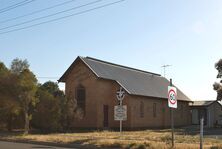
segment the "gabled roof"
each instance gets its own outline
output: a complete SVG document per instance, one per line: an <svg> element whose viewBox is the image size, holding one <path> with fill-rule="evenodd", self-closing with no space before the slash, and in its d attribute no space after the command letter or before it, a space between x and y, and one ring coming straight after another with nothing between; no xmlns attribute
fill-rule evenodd
<svg viewBox="0 0 222 149"><path fill-rule="evenodd" d="M170 83L167 79L158 74L137 69L124 66L104 61L89 57L79 57L76 59L81 59L93 72L98 78L113 80L115 81L121 86L131 95L135 95L152 97L163 98L168 98L167 95L167 88ZM181 91L177 88L177 99L180 100L186 101L190 101L190 99ZM75 60L71 66L69 68L59 80L61 82L65 82L65 78L70 70L74 64L76 60Z"/></svg>
<svg viewBox="0 0 222 149"><path fill-rule="evenodd" d="M209 106L215 102L216 102L220 105L222 106L222 102L220 101L194 101L189 105L191 106L195 106L195 107L199 106L197 107L205 106Z"/></svg>

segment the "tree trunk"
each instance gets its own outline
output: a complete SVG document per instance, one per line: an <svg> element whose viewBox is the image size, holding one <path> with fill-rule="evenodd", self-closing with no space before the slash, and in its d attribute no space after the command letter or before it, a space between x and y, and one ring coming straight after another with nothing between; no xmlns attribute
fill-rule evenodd
<svg viewBox="0 0 222 149"><path fill-rule="evenodd" d="M25 113L25 127L24 134L28 134L29 132L29 118L28 111L26 109L24 115Z"/></svg>

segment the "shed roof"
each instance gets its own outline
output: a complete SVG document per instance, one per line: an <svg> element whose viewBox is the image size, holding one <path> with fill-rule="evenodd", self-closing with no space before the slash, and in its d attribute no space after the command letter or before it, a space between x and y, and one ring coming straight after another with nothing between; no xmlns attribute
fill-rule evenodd
<svg viewBox="0 0 222 149"><path fill-rule="evenodd" d="M158 74L137 69L124 66L104 61L89 57L79 57L76 59L80 58L94 73L97 77L104 79L114 80L115 81L126 90L129 94L134 95L145 96L161 98L168 98L167 95L167 88L170 83L167 79ZM190 100L182 91L177 88L177 99L180 100L186 101L190 101ZM64 74L59 80L61 82L65 82L65 78L72 67L71 66L74 65L75 61L74 62Z"/></svg>
<svg viewBox="0 0 222 149"><path fill-rule="evenodd" d="M215 102L216 102L222 106L222 102L221 101L217 101L213 100L215 101L194 101L189 105L192 106L208 106L214 103Z"/></svg>
<svg viewBox="0 0 222 149"><path fill-rule="evenodd" d="M190 103L190 106L208 106L214 102L215 101L193 101L191 105Z"/></svg>

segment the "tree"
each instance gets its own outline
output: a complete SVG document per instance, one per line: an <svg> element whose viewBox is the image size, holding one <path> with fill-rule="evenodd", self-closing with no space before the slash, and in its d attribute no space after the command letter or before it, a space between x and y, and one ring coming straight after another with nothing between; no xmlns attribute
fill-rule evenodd
<svg viewBox="0 0 222 149"><path fill-rule="evenodd" d="M70 130L72 127L73 122L78 119L82 119L84 117L84 113L82 109L77 106L77 101L72 94L68 94L71 96L67 97L67 98L65 106L65 109L64 116L66 116L66 124L65 126L67 130Z"/></svg>
<svg viewBox="0 0 222 149"><path fill-rule="evenodd" d="M25 124L24 129L25 129L24 134L28 134L29 130L29 122L31 118L31 114L29 114L29 111L30 105L34 105L36 102L35 94L37 89L37 80L35 76L29 69L29 64L27 60L22 60L17 58L13 60L11 64L11 69L12 74L16 75L18 78L16 92L17 90L17 95L20 106L24 115Z"/></svg>
<svg viewBox="0 0 222 149"><path fill-rule="evenodd" d="M57 83L50 81L48 81L44 83L40 88L41 88L48 91L49 93L55 96L58 91L60 91Z"/></svg>
<svg viewBox="0 0 222 149"><path fill-rule="evenodd" d="M12 61L11 65L11 69L12 73L18 74L22 72L23 70L28 69L29 69L29 64L27 60L26 59L24 60L18 59L20 58L16 58Z"/></svg>
<svg viewBox="0 0 222 149"><path fill-rule="evenodd" d="M35 109L33 113L32 126L36 128L40 129L44 131L56 131L61 129L60 119L61 117L61 109L59 103L59 101L50 93L48 91L41 88L39 88L37 92L37 94L39 101L36 105Z"/></svg>
<svg viewBox="0 0 222 149"><path fill-rule="evenodd" d="M1 112L0 113L2 120L7 122L8 131L12 129L13 120L17 119L17 121L22 112L24 116L25 133L27 134L29 130L29 121L31 117L31 115L29 112L30 106L35 104L36 100L35 96L37 87L37 79L36 79L34 74L28 69L29 65L27 60L22 60L17 58L12 61L10 70L7 69L3 63L0 63L0 108Z"/></svg>
<svg viewBox="0 0 222 149"><path fill-rule="evenodd" d="M52 131L56 131L61 130L64 120L63 122L63 118L64 116L62 114L64 109L65 97L64 93L60 90L59 89L58 84L54 82L48 81L49 82L45 82L42 86L41 84L38 89L37 94L39 101L36 106L34 111L33 116L32 125L37 128L43 130ZM44 117L42 116L43 114L44 116Z"/></svg>
<svg viewBox="0 0 222 149"><path fill-rule="evenodd" d="M59 89L58 84L54 82L49 81L45 83L41 86L42 89L47 90L50 94L54 96L56 100L55 101L59 103L60 110L61 114L60 120L60 124L64 130L68 130L71 129L72 125L73 122L77 119L82 119L84 115L84 113L82 109L77 106L77 101L73 96L67 97L63 94L65 93Z"/></svg>
<svg viewBox="0 0 222 149"><path fill-rule="evenodd" d="M19 75L19 85L18 83L19 89L19 101L24 114L25 124L25 129L24 134L28 134L29 130L29 122L31 118L31 115L29 115L29 109L30 105L35 105L35 104L37 100L35 94L36 96L37 86L37 80L34 74L28 69L24 69Z"/></svg>
<svg viewBox="0 0 222 149"><path fill-rule="evenodd" d="M221 79L220 80L220 82L219 83L215 82L213 86L214 90L217 91L217 100L222 100L222 59L220 59L215 65L216 70L217 68L218 73L217 78Z"/></svg>
<svg viewBox="0 0 222 149"><path fill-rule="evenodd" d="M6 124L8 130L10 131L12 130L13 120L16 117L20 114L21 110L21 109L19 106L19 104L17 98L17 86L18 78L7 69L3 63L0 63L0 118L1 122Z"/></svg>

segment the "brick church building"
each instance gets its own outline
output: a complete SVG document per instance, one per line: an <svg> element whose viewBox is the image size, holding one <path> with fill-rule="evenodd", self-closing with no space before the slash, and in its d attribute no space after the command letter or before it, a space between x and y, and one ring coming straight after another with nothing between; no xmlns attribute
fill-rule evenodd
<svg viewBox="0 0 222 149"><path fill-rule="evenodd" d="M116 97L116 91L121 87L125 90L126 94L122 104L127 106L127 120L123 122L123 129L150 128L166 128L170 126L170 111L168 107L167 92L167 88L170 83L167 79L158 74L132 68L88 57L77 57L75 60L58 81L65 83L65 93L67 97L75 98L79 107L84 111L84 115L82 119L75 120L72 125L74 127L103 129L104 128L115 128L119 127L119 121L114 121L114 106L118 104ZM191 113L189 105L190 99L181 91L177 87L178 108L174 110L174 118L175 126L183 126L191 124Z"/></svg>

